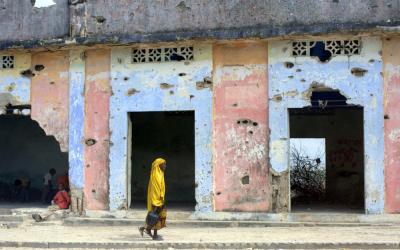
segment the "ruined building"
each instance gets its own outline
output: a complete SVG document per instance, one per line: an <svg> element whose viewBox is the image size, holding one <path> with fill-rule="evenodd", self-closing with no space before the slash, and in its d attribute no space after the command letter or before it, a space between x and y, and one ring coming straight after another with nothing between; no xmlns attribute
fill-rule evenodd
<svg viewBox="0 0 400 250"><path fill-rule="evenodd" d="M298 1L254 0L130 0L108 1L84 0L0 0L0 203L8 200L6 189L17 178L23 175L31 179L31 189L40 192L41 178L49 168L54 167L58 174L69 172L74 210L117 210L141 207L145 199L150 163L157 156L165 157L169 165L166 175L168 201L171 206L188 207L200 214L211 214L218 211L279 213L295 211L298 203L293 201L295 194L291 191L290 138L324 138L325 144L324 198L316 202L309 197L302 202L310 209L353 209L362 214L400 213L400 0L320 0Z"/></svg>

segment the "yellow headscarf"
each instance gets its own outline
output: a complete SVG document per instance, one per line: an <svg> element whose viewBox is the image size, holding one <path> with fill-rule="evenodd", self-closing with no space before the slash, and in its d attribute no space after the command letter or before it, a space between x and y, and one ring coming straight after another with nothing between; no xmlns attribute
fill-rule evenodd
<svg viewBox="0 0 400 250"><path fill-rule="evenodd" d="M158 207L163 205L164 204L165 194L165 190L164 171L161 170L160 165L167 162L165 160L161 158L157 158L152 164L151 169L151 173L148 187L147 204L147 208L149 212L152 210L152 206L156 206Z"/></svg>

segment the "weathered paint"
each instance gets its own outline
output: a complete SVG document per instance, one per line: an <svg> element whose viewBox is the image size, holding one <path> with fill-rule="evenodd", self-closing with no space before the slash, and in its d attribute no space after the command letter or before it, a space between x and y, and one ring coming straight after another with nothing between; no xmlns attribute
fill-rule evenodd
<svg viewBox="0 0 400 250"><path fill-rule="evenodd" d="M94 210L109 209L108 201L109 187L109 163L108 158L110 141L109 120L109 104L111 92L110 83L110 50L106 49L86 50L85 98L84 137L85 148L84 179L85 183L84 187L84 191L86 202L86 208Z"/></svg>
<svg viewBox="0 0 400 250"><path fill-rule="evenodd" d="M111 82L113 93L110 102L110 123L111 137L110 158L110 209L126 208L128 199L128 166L127 159L128 137L128 112L191 110L195 110L195 176L196 186L195 195L197 203L196 211L212 211L212 201L211 124L211 88L196 89L196 82L202 82L206 78L211 77L212 65L212 49L210 44L194 44L194 60L188 63L182 62L149 63L137 64L131 64L131 48L116 48L112 50L111 61ZM171 88L165 89L160 86L161 82L169 84ZM179 76L180 72L187 75ZM136 90L132 95L132 89Z"/></svg>
<svg viewBox="0 0 400 250"><path fill-rule="evenodd" d="M245 42L241 43L223 44L214 47L214 123L213 133L214 151L214 175L215 211L265 211L269 210L268 183L268 119L267 54L268 48L265 42Z"/></svg>
<svg viewBox="0 0 400 250"><path fill-rule="evenodd" d="M8 103L14 104L12 105L30 104L30 88L31 82L30 78L24 77L19 73L30 68L31 64L31 55L28 53L8 53L0 52L0 56L11 55L15 57L14 69L0 69L0 107L1 111Z"/></svg>
<svg viewBox="0 0 400 250"><path fill-rule="evenodd" d="M68 152L68 120L69 92L69 51L59 51L57 52L40 52L32 54L32 64L31 68L35 76L32 77L31 92L31 115L32 119L37 120L48 136L49 135L53 135L60 144L60 147L63 152ZM34 70L36 65L43 65L45 68L39 71Z"/></svg>
<svg viewBox="0 0 400 250"><path fill-rule="evenodd" d="M81 50L70 50L70 60L69 77L70 81L69 92L69 104L70 102L69 111L69 175L71 187L82 189L84 184L83 178L84 150L83 142L84 138L84 95L85 71L84 52Z"/></svg>
<svg viewBox="0 0 400 250"><path fill-rule="evenodd" d="M383 40L383 55L384 71L385 93L384 111L385 117L385 196L386 200L385 205L386 212L391 213L400 213L400 130L400 38L388 38Z"/></svg>
<svg viewBox="0 0 400 250"><path fill-rule="evenodd" d="M384 188L383 161L384 157L383 124L383 82L381 74L382 66L380 53L381 47L381 41L378 37L362 38L362 54L349 57L345 56L336 56L326 63L319 63L316 58L306 57L295 58L291 56L290 41L276 41L269 43L269 123L271 131L270 138L271 147L269 154L272 168L278 172L288 171L289 161L289 135L288 108L299 108L310 105L310 100L305 96L313 82L321 83L330 88L340 90L348 99L348 103L363 106L364 110L364 118L365 198L366 213L382 213L384 209ZM362 77L358 77L351 74L351 69L355 67L364 69L368 72ZM285 62L293 62L295 67L289 68L285 67ZM297 95L291 94L297 91ZM286 198L289 199L289 193Z"/></svg>

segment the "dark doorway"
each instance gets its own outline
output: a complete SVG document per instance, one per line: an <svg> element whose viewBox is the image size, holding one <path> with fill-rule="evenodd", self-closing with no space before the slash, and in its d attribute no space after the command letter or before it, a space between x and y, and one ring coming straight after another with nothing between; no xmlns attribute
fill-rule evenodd
<svg viewBox="0 0 400 250"><path fill-rule="evenodd" d="M169 208L174 207L189 209L194 209L195 203L195 160L194 149L195 145L194 136L194 111L174 111L172 112L138 112L130 113L130 117L132 126L131 169L131 208L140 208L145 206L147 197L147 189L152 161L158 157L166 158L167 164L167 169L165 174L166 190L166 201Z"/></svg>
<svg viewBox="0 0 400 250"><path fill-rule="evenodd" d="M305 184L310 184L312 181L317 183L316 187L322 187L316 182L321 182L321 174L323 174L324 184L322 190L306 190L313 185L309 185L303 190L291 182L291 205L292 211L320 210L325 211L329 210L336 211L347 211L363 212L364 204L364 172L363 107L347 105L345 100L337 98L324 98L324 100L313 100L317 104L310 107L295 109L289 109L290 123L290 138L321 138L325 139L325 153L326 159L313 159L312 156L303 155L302 163L296 165L291 162L291 173L298 175L298 172L293 171L293 168L301 168L301 175L304 180L309 179ZM315 172L318 165L325 160L325 172ZM315 145L306 145L306 147L315 147ZM325 95L331 97L333 93ZM293 160L293 150L291 157Z"/></svg>
<svg viewBox="0 0 400 250"><path fill-rule="evenodd" d="M16 115L0 115L0 150L1 154L0 161L0 202L5 203L11 202L20 204L25 203L40 202L43 185L43 176L53 167L56 171L56 175L52 177L55 183L57 176L66 174L68 170L68 154L61 152L59 144L53 136L47 136L39 124L28 116Z"/></svg>

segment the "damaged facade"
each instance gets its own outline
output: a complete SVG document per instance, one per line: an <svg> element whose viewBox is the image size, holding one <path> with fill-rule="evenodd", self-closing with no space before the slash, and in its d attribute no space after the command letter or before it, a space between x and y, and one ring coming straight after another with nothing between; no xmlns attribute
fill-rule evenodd
<svg viewBox="0 0 400 250"><path fill-rule="evenodd" d="M53 0L48 5L28 0L21 1L3 0L0 4L0 12L15 13L11 18L0 15L0 29L5 31L0 36L0 109L2 115L27 116L37 123L47 136L58 142L60 155L68 156L68 164L58 169L69 173L74 211L128 209L143 201L148 168L153 157L162 156L170 159L167 176L167 192L173 204L192 204L195 212L208 213L223 211L279 213L292 211L290 181L290 138L326 138L327 192L333 207L338 203L353 206L368 214L395 213L400 212L400 81L400 4L399 0L377 1L314 1L287 3L276 1L186 1L168 0L159 2L123 0L110 2ZM338 200L336 192L343 192L350 199ZM341 100L330 99L329 95L340 96Z"/></svg>

